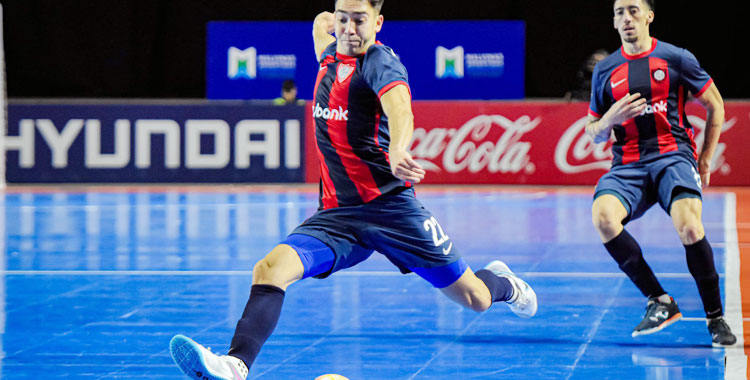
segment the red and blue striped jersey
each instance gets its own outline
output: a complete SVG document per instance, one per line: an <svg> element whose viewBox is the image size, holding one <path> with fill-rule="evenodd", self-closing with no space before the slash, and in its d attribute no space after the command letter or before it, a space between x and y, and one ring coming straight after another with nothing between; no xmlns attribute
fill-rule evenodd
<svg viewBox="0 0 750 380"><path fill-rule="evenodd" d="M367 203L381 195L402 187L412 187L411 183L400 180L393 175L390 168L388 152L390 140L387 117L383 112L379 97L392 88L400 84L408 86L408 79L406 69L391 49L379 43L374 44L362 55L353 57L337 53L335 41L325 49L320 58L320 66L315 86L312 112L315 128L317 151L320 163L321 184L320 201L322 208L327 209L342 206L351 206Z"/></svg>
<svg viewBox="0 0 750 380"><path fill-rule="evenodd" d="M648 101L645 110L638 116L614 127L615 142L613 146L613 166L651 159L669 152L681 152L698 159L694 139L694 130L686 116L685 107L688 91L699 98L713 82L710 76L700 66L694 55L686 50L653 38L651 50L635 55L628 55L623 48L596 64L592 78L592 90L589 114L599 118L617 101L627 94L639 93Z"/></svg>

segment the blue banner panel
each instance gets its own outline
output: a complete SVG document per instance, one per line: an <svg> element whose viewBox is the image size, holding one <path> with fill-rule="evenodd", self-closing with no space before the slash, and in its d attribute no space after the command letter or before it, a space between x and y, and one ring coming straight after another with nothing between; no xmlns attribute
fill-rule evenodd
<svg viewBox="0 0 750 380"><path fill-rule="evenodd" d="M281 96L281 85L285 79L294 79L299 89L298 98L303 99L311 99L315 80L318 69L312 37L312 22L209 22L207 29L207 98L212 99L272 99Z"/></svg>
<svg viewBox="0 0 750 380"><path fill-rule="evenodd" d="M10 183L191 183L303 182L304 106L255 106L234 104L169 105L9 105L8 133L5 140L7 162L6 180Z"/></svg>
<svg viewBox="0 0 750 380"><path fill-rule="evenodd" d="M386 20L377 40L392 48L407 68L413 97L418 100L455 99L520 99L524 97L525 56L525 25L523 21L390 21ZM314 54L311 22L212 22L208 24L207 49L207 97L211 99L271 99L279 96L283 79L294 79L299 89L298 97L311 100L318 67Z"/></svg>
<svg viewBox="0 0 750 380"><path fill-rule="evenodd" d="M523 21L442 21L402 22L385 20L382 30L378 35L378 40L393 49L407 69L413 98L429 100L472 99L524 99L525 55L525 25Z"/></svg>

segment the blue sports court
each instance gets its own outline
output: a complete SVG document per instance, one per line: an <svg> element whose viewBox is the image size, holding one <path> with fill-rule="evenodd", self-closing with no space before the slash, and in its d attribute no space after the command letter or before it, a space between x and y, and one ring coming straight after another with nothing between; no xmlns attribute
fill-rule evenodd
<svg viewBox="0 0 750 380"><path fill-rule="evenodd" d="M403 275L381 255L324 280L307 279L289 287L279 325L250 371L249 379L312 379L326 373L338 373L352 380L395 379L738 379L745 375L733 369L733 349L712 348L696 286L685 265L684 252L669 219L657 206L628 226L666 290L674 296L686 318L660 333L635 339L629 335L644 314L645 300L605 251L589 219L592 188L417 187L418 198L430 209L475 271L494 258L503 260L534 287L539 297L539 313L529 321L514 316L504 304L496 304L483 315L462 309L414 274ZM220 353L226 353L236 322L249 295L252 265L317 207L317 187L266 186L228 187L129 187L12 188L0 194L0 221L6 234L0 240L0 377L10 379L54 378L89 379L183 379L169 354L168 343L173 334L185 334ZM704 196L704 224L715 253L728 320L742 343L734 193L711 191Z"/></svg>

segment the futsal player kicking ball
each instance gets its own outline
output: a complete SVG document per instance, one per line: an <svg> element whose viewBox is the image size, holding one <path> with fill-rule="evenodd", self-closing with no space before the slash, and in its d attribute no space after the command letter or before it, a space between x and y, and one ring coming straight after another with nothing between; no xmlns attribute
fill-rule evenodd
<svg viewBox="0 0 750 380"><path fill-rule="evenodd" d="M599 62L595 68L592 81L592 94L586 132L598 143L609 140L613 130L616 141L612 148L614 156L611 169L599 181L595 191L591 217L606 249L632 281L648 299L645 316L632 332L633 337L657 332L682 318L676 303L662 287L644 258L637 242L624 228L624 224L639 217L656 202L669 214L685 249L688 268L697 285L707 319L707 326L715 346L732 345L737 341L724 319L719 284L719 277L715 269L712 248L706 239L701 218L701 184L708 187L711 160L717 146L724 119L723 100L711 78L699 65L695 57L688 51L649 36L649 27L654 19L654 0L614 0L614 27L618 30L622 43L621 49ZM706 136L699 158L696 152L693 129L683 111L689 90L707 111Z"/></svg>
<svg viewBox="0 0 750 380"><path fill-rule="evenodd" d="M457 303L478 312L486 311L493 302L505 301L514 313L522 317L532 317L537 311L537 300L534 291L502 262L494 260L484 269L473 272L459 254L458 249L433 216L416 200L413 185L424 178L425 172L407 151L413 132L413 114L406 70L392 50L374 39L383 26L383 16L379 13L384 0L337 0L334 13L324 12L315 18L313 30L315 50L320 65L315 87L313 112L321 178L320 209L254 266L250 298L237 325L228 355L218 357L184 335L177 335L171 340L170 349L175 362L186 375L192 378L198 373L210 379L244 379L267 338L271 335L279 318L286 289L294 282L310 277L322 278L366 260L375 250L384 255L404 273L415 272Z"/></svg>

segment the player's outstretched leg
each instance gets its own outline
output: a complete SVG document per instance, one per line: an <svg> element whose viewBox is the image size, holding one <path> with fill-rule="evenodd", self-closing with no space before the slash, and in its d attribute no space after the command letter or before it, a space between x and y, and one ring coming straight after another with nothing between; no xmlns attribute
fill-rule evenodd
<svg viewBox="0 0 750 380"><path fill-rule="evenodd" d="M170 351L175 362L184 374L193 379L198 378L204 380L243 380L247 377L248 369L253 363L263 345L275 328L280 315L286 288L303 276L305 267L296 251L287 244L279 244L265 257L256 264L253 270L253 283L248 301L237 325L228 355L217 356L199 344L182 335L176 335L170 343Z"/></svg>
<svg viewBox="0 0 750 380"><path fill-rule="evenodd" d="M487 265L484 269L491 271L495 275L507 279L513 287L513 294L506 302L513 313L524 318L529 318L535 315L538 308L536 292L529 286L529 284L514 274L504 262L498 260L494 260Z"/></svg>
<svg viewBox="0 0 750 380"><path fill-rule="evenodd" d="M248 374L248 370L244 363L239 359L235 357L227 355L219 356L184 335L175 335L170 342L170 351L174 361L183 373L189 377L204 380L245 380Z"/></svg>
<svg viewBox="0 0 750 380"><path fill-rule="evenodd" d="M646 307L646 312L644 317L640 324L636 326L631 335L634 337L650 334L660 331L681 319L682 315L676 303L672 297L666 295L659 297L650 297ZM663 302L664 297L668 297L670 302Z"/></svg>

